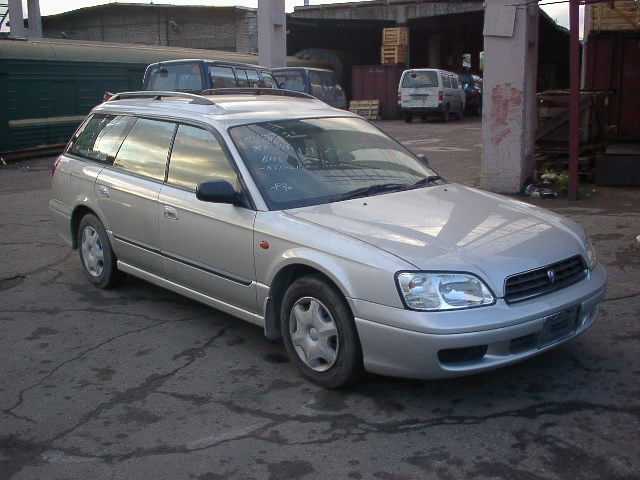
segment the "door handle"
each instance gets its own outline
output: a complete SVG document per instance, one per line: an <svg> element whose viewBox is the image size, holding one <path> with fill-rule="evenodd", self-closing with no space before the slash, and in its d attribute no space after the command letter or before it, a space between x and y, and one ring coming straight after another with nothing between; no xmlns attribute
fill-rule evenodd
<svg viewBox="0 0 640 480"><path fill-rule="evenodd" d="M102 197L109 198L110 195L107 187L103 185L98 185L97 188L97 194Z"/></svg>
<svg viewBox="0 0 640 480"><path fill-rule="evenodd" d="M167 219L174 220L178 220L179 217L176 209L172 207L168 206L164 206L163 208L164 212L163 214Z"/></svg>

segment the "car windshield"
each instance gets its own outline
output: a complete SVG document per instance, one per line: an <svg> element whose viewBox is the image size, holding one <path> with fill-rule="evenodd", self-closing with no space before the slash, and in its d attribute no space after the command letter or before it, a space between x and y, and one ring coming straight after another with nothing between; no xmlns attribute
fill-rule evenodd
<svg viewBox="0 0 640 480"><path fill-rule="evenodd" d="M340 201L390 192L425 187L434 183L439 183L443 180L421 160L396 141L363 119L348 117L272 121L239 126L229 130L235 143L270 209L275 210L307 206Z"/></svg>

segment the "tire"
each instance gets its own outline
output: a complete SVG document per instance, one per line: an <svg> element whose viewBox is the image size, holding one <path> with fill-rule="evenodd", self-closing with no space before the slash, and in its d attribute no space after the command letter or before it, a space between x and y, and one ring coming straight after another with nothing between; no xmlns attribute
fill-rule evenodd
<svg viewBox="0 0 640 480"><path fill-rule="evenodd" d="M404 113L404 121L407 123L411 123L412 121L412 114L410 113Z"/></svg>
<svg viewBox="0 0 640 480"><path fill-rule="evenodd" d="M117 261L112 249L105 229L100 220L94 214L87 214L81 220L78 231L78 249L82 267L86 277L96 287L105 289L116 285L121 279L122 275L117 269Z"/></svg>
<svg viewBox="0 0 640 480"><path fill-rule="evenodd" d="M464 107L465 106L461 105L458 112L457 117L458 120L462 120L464 116Z"/></svg>
<svg viewBox="0 0 640 480"><path fill-rule="evenodd" d="M444 110L442 113L442 122L445 123L449 122L450 116L450 114L449 105L446 105Z"/></svg>
<svg viewBox="0 0 640 480"><path fill-rule="evenodd" d="M300 278L291 284L284 295L280 319L282 336L286 350L293 364L302 374L317 385L330 389L343 387L354 383L363 373L362 353L352 313L346 301L340 292L319 275L309 275Z"/></svg>

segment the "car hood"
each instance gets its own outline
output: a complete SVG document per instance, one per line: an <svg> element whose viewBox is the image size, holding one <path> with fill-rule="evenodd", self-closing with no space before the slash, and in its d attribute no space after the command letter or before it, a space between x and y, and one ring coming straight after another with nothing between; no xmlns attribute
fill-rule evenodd
<svg viewBox="0 0 640 480"><path fill-rule="evenodd" d="M292 210L286 212L302 221L310 222L376 247L407 262L406 269L464 271L476 273L489 282L495 293L501 296L505 277L513 274L531 270L585 252L582 229L570 220L533 206L497 195L454 184L436 186Z"/></svg>

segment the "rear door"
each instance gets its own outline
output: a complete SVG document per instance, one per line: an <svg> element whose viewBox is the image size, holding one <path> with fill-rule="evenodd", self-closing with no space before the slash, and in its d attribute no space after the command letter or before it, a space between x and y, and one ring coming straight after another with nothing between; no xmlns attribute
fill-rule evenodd
<svg viewBox="0 0 640 480"><path fill-rule="evenodd" d="M102 169L95 183L95 196L98 207L107 220L107 227L112 233L113 247L119 260L148 272L162 275L163 268L160 251L158 224L158 196L164 180L169 148L176 126L171 122L139 118L134 123L119 149L112 166Z"/></svg>
<svg viewBox="0 0 640 480"><path fill-rule="evenodd" d="M418 70L405 73L402 79L401 90L402 108L406 109L417 108L437 108L438 104L439 90L439 85L438 72L434 70L429 70L423 71Z"/></svg>

